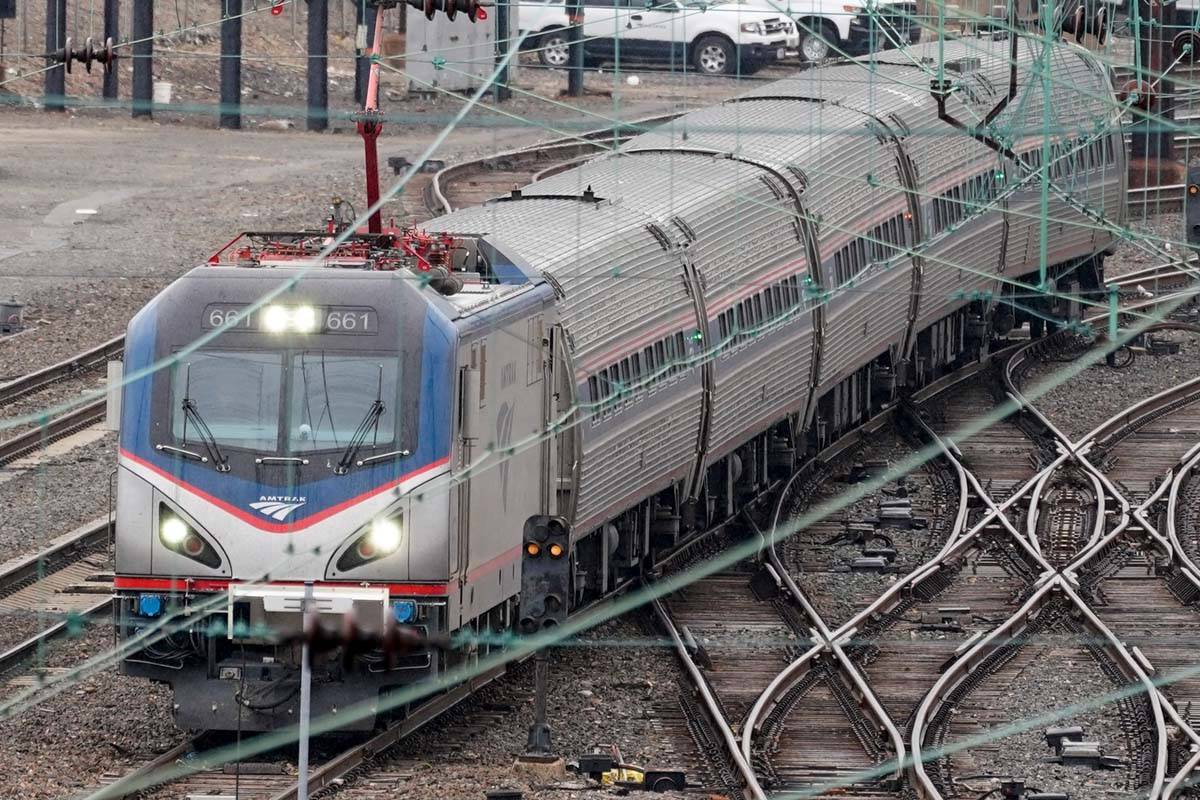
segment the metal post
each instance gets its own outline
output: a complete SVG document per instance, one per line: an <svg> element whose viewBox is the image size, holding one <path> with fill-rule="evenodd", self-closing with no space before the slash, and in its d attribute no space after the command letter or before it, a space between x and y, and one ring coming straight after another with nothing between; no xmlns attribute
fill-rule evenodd
<svg viewBox="0 0 1200 800"><path fill-rule="evenodd" d="M370 69L370 50L374 43L375 24L378 13L378 7L374 5L367 5L367 0L355 0L356 22L356 45L358 52L355 64L355 102L360 108L365 102Z"/></svg>
<svg viewBox="0 0 1200 800"><path fill-rule="evenodd" d="M1170 34L1165 27L1171 23L1173 15L1160 0L1138 0L1133 5L1135 34L1137 38L1137 62L1140 66L1135 76L1142 87L1153 87L1149 101L1146 105L1146 119L1139 119L1137 114L1131 132L1131 161L1131 178L1138 179L1133 172L1147 173L1139 180L1151 186L1161 182L1158 173L1161 165L1146 163L1154 160L1171 161L1175 159L1172 126L1174 118L1173 81L1168 77L1158 78L1173 60L1170 50Z"/></svg>
<svg viewBox="0 0 1200 800"><path fill-rule="evenodd" d="M1119 298L1118 287L1114 284L1110 284L1108 288L1109 302L1108 337L1111 343L1115 343L1118 335L1118 318Z"/></svg>
<svg viewBox="0 0 1200 800"><path fill-rule="evenodd" d="M297 788L297 800L308 800L308 790L309 731L311 707L311 664L310 647L306 635L302 649L300 696L299 741ZM305 584L305 594L302 606L303 623L306 634L309 632L309 612L313 598L313 583L308 580Z"/></svg>
<svg viewBox="0 0 1200 800"><path fill-rule="evenodd" d="M47 0L46 21L46 53L53 53L65 47L66 35L66 0ZM48 111L65 111L65 64L53 65L44 75L44 108ZM52 59L47 60L48 67L54 63Z"/></svg>
<svg viewBox="0 0 1200 800"><path fill-rule="evenodd" d="M120 41L119 29L120 25L120 0L104 0L104 35L106 39L111 38L115 45ZM103 80L102 95L105 99L116 100L119 96L119 74L114 64L114 69L103 71Z"/></svg>
<svg viewBox="0 0 1200 800"><path fill-rule="evenodd" d="M242 0L224 0L224 15L221 22L220 102L219 127L229 129L241 129L240 99L241 95L242 19Z"/></svg>
<svg viewBox="0 0 1200 800"><path fill-rule="evenodd" d="M582 0L572 0L570 8L568 33L569 51L568 85L567 92L569 96L576 97L583 95L584 50L583 43L584 7Z"/></svg>
<svg viewBox="0 0 1200 800"><path fill-rule="evenodd" d="M133 67L132 92L132 117L152 117L153 65L153 0L133 0L133 10L132 33L134 43L132 47Z"/></svg>
<svg viewBox="0 0 1200 800"><path fill-rule="evenodd" d="M512 95L512 91L509 85L509 71L506 59L506 55L512 43L510 42L512 3L508 0L497 0L495 28L496 41L495 64L503 64L497 76L493 89L495 100L499 102L510 99Z"/></svg>
<svg viewBox="0 0 1200 800"><path fill-rule="evenodd" d="M307 41L308 55L307 78L308 106L307 129L311 131L325 131L328 126L328 85L327 81L328 53L328 9L327 0L308 0Z"/></svg>
<svg viewBox="0 0 1200 800"><path fill-rule="evenodd" d="M535 695L534 722L529 728L526 751L523 758L539 761L552 760L551 731L546 715L546 702L548 667L546 651L542 649L535 654Z"/></svg>

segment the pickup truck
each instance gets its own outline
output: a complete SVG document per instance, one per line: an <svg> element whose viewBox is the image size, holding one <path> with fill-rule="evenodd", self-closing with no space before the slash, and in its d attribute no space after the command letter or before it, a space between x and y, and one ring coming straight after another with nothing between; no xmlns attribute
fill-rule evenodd
<svg viewBox="0 0 1200 800"><path fill-rule="evenodd" d="M916 2L905 0L897 2L877 2L871 0L758 0L780 8L798 25L800 55L805 61L818 62L832 56L858 56L877 50L906 46L919 41L921 29L918 23Z"/></svg>
<svg viewBox="0 0 1200 800"><path fill-rule="evenodd" d="M654 61L661 63L686 64L703 73L749 73L796 50L804 61L819 62L833 56L862 55L875 50L899 47L918 42L921 34L915 1L879 2L875 0L752 0L709 3L697 0L584 0L585 61L589 64L615 60L619 51L621 60ZM566 67L570 58L567 52L568 7L563 0L528 0L521 5L521 27L532 32L530 42L545 66ZM790 20L794 26L788 31L781 29Z"/></svg>
<svg viewBox="0 0 1200 800"><path fill-rule="evenodd" d="M585 65L594 66L614 61L666 64L707 74L748 74L795 51L798 41L795 24L787 16L758 2L699 2L695 0L584 0L583 36ZM563 0L542 0L521 4L520 27L531 32L530 39L542 64L553 67L568 67L568 7Z"/></svg>

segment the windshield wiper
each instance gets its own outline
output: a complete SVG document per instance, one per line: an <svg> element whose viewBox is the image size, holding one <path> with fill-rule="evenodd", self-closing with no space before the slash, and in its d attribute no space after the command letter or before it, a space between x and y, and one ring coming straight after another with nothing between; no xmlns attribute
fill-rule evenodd
<svg viewBox="0 0 1200 800"><path fill-rule="evenodd" d="M221 450L214 435L203 419L194 401L189 397L184 397L181 406L186 419L192 422L215 467L218 472L227 472L231 469L225 456Z"/></svg>
<svg viewBox="0 0 1200 800"><path fill-rule="evenodd" d="M369 408L353 435L333 471L340 475L347 473L356 456L358 451L362 446L368 434L373 428L377 428L379 420L385 412L385 406L381 399L376 399Z"/></svg>
<svg viewBox="0 0 1200 800"><path fill-rule="evenodd" d="M377 434L379 421L386 409L382 399L383 364L378 365L377 396L356 429L337 464L333 470L335 474L343 475L347 473L357 454L365 441L367 435L373 428Z"/></svg>

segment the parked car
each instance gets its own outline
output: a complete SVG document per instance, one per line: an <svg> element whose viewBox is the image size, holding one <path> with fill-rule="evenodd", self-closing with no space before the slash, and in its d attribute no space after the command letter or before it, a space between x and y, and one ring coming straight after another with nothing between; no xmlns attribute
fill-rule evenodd
<svg viewBox="0 0 1200 800"><path fill-rule="evenodd" d="M847 55L856 56L878 50L895 48L918 42L921 31L917 16L918 11L916 2L902 0L898 2L877 2L869 0L754 0L758 6L783 11L797 24L800 56L807 62L820 62L831 56Z"/></svg>
<svg viewBox="0 0 1200 800"><path fill-rule="evenodd" d="M705 74L751 73L794 52L798 42L795 25L782 13L761 6L733 1L708 3L678 0L584 0L583 36L585 64L592 66L611 61L669 64L689 68ZM520 26L534 34L530 39L542 64L556 68L569 65L568 37L569 15L565 0L546 0L521 4Z"/></svg>

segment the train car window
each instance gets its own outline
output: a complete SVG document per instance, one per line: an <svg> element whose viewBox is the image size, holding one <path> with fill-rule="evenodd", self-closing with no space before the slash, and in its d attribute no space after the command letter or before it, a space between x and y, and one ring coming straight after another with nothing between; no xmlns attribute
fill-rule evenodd
<svg viewBox="0 0 1200 800"><path fill-rule="evenodd" d="M376 399L382 403L383 409L374 422L364 442L364 448L393 443L397 435L398 362L395 358L346 355L338 352L306 351L293 355L288 421L290 449L296 453L345 447L369 413Z"/></svg>
<svg viewBox="0 0 1200 800"><path fill-rule="evenodd" d="M181 446L197 440L193 414L190 420L183 410L183 400L188 399L219 444L275 453L279 445L279 413L283 381L283 359L279 352L204 351L193 352L176 363L172 369L172 435Z"/></svg>
<svg viewBox="0 0 1200 800"><path fill-rule="evenodd" d="M686 363L688 358L685 339L683 332L678 332L672 338L675 343L678 356L678 368L680 372L686 369L690 366Z"/></svg>

